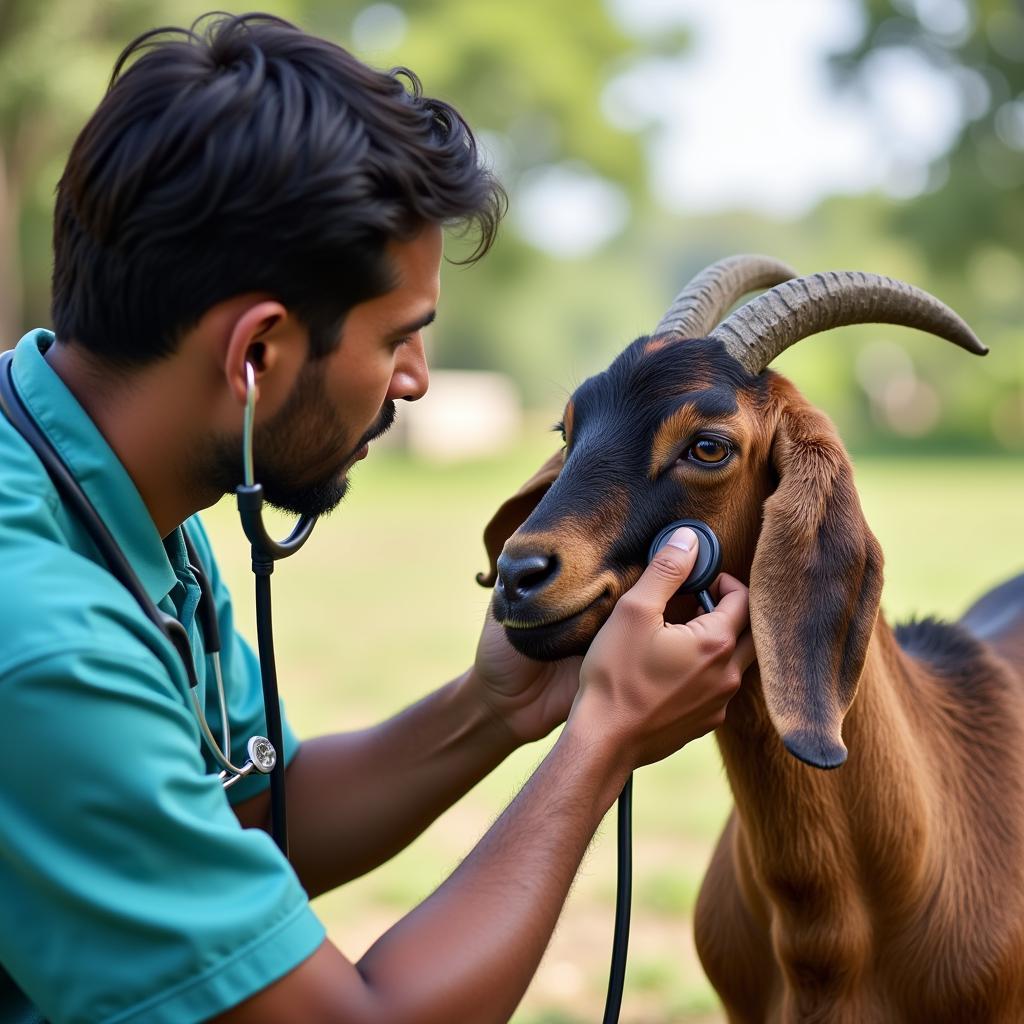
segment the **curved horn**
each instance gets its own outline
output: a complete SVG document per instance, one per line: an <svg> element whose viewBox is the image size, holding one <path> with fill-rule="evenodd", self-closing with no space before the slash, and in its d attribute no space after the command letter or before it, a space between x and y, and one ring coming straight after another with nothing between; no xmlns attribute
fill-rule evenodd
<svg viewBox="0 0 1024 1024"><path fill-rule="evenodd" d="M936 335L978 355L985 355L988 350L959 316L934 296L905 282L878 275L852 271L830 271L788 281L775 287L740 307L708 336L722 342L728 352L750 373L758 374L787 348L806 337L836 327L860 323L886 323L917 328Z"/></svg>
<svg viewBox="0 0 1024 1024"><path fill-rule="evenodd" d="M679 294L654 331L654 336L668 334L683 338L704 338L736 301L749 292L779 284L796 276L795 271L785 264L766 256L743 254L722 259L710 265L693 278Z"/></svg>

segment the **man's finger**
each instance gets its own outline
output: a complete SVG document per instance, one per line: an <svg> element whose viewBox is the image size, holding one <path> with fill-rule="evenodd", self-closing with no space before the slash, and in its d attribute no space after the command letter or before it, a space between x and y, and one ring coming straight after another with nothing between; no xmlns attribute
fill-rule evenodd
<svg viewBox="0 0 1024 1024"><path fill-rule="evenodd" d="M724 595L732 591L743 589L745 585L733 576L723 572L714 580L709 588L716 603L721 600Z"/></svg>
<svg viewBox="0 0 1024 1024"><path fill-rule="evenodd" d="M698 549L697 537L694 531L686 526L674 532L659 550L637 582L628 592L629 598L628 604L648 609L656 616L662 617L668 601L678 590L692 570L696 560Z"/></svg>
<svg viewBox="0 0 1024 1024"><path fill-rule="evenodd" d="M702 616L696 621L707 620L718 617L721 622L723 618L733 636L737 636L749 626L748 588L730 576L722 573L719 588L722 596L714 611L707 616ZM709 621L705 624L710 625Z"/></svg>
<svg viewBox="0 0 1024 1024"><path fill-rule="evenodd" d="M747 630L739 636L732 658L740 667L744 671L749 668L754 661L756 656L753 637L751 632Z"/></svg>

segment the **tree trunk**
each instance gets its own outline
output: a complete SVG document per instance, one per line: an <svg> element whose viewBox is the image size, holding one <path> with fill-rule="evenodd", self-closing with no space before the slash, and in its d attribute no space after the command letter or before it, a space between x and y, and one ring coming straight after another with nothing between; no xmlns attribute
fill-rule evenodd
<svg viewBox="0 0 1024 1024"><path fill-rule="evenodd" d="M21 335L22 283L19 228L20 222L20 191L10 171L8 155L0 149L0 350L13 347Z"/></svg>

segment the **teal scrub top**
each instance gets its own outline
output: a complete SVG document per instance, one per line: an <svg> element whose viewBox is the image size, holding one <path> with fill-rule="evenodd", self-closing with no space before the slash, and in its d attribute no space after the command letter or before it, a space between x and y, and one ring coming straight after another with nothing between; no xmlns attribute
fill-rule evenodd
<svg viewBox="0 0 1024 1024"><path fill-rule="evenodd" d="M257 775L224 792L193 715L184 666L169 641L150 623L128 592L108 573L82 526L61 503L39 459L0 413L0 744L4 766L0 778L0 965L50 1021L174 1024L203 1020L237 1004L296 967L322 943L325 933L291 867L265 832L240 827L229 802L247 799L268 783ZM162 540L132 480L101 434L43 357L54 335L40 329L21 339L14 356L14 383L36 421L54 443L128 558L151 598L188 629L199 679L199 694L215 736L221 732L216 688L195 617L198 588L188 565L180 528ZM245 763L247 737L265 730L258 662L233 625L231 603L201 524L195 517L185 524L213 587L223 644L222 663L232 728L234 764ZM0 979L0 1007L12 1005L18 991ZM297 741L285 725L285 759L295 754Z"/></svg>

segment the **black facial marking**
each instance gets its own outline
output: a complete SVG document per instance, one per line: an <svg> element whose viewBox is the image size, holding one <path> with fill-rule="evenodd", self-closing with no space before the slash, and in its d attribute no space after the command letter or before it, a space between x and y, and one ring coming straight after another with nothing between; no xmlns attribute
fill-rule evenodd
<svg viewBox="0 0 1024 1024"><path fill-rule="evenodd" d="M738 410L738 405L735 390L719 387L712 387L699 391L681 395L676 407L691 406L700 416L710 419L735 415Z"/></svg>

